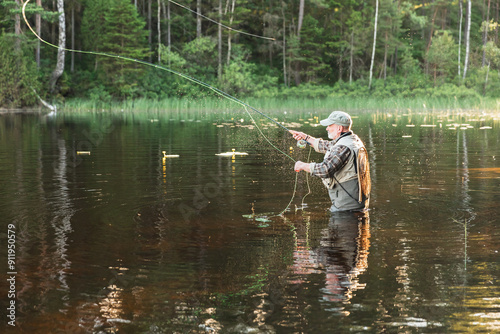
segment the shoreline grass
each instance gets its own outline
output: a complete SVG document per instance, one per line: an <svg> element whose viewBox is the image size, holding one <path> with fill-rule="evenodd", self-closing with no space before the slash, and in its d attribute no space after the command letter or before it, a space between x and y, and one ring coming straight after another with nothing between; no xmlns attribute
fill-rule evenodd
<svg viewBox="0 0 500 334"><path fill-rule="evenodd" d="M280 111L331 111L335 110L356 111L408 111L412 112L454 110L483 111L500 111L500 99L486 98L480 100L472 99L418 98L409 99L397 98L353 98L345 97L331 97L319 99L291 98L286 99L250 98L240 100L245 104L263 112ZM195 111L209 112L214 111L233 111L238 109L245 110L242 105L231 100L222 98L207 97L202 99L186 98L175 98L158 101L154 100L140 99L118 102L120 101L105 102L77 99L67 100L65 104L58 109L65 111L87 111L168 112Z"/></svg>

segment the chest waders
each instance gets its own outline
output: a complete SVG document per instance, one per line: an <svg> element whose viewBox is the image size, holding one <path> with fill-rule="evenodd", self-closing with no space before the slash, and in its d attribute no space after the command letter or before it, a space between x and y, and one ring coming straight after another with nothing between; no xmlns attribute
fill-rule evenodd
<svg viewBox="0 0 500 334"><path fill-rule="evenodd" d="M367 208L369 204L369 195L371 188L371 183L368 156L367 151L362 142L354 133L340 138L333 146L345 146L349 148L351 152L349 159L343 168L335 173L331 178L323 179L323 182L327 188L332 202L331 211L339 211L350 210L355 211Z"/></svg>

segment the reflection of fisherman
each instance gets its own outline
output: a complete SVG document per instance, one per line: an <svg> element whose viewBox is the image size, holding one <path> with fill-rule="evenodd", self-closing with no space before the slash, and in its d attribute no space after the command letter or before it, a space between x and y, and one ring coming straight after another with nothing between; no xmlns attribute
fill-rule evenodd
<svg viewBox="0 0 500 334"><path fill-rule="evenodd" d="M318 262L324 264L326 277L325 280L325 293L323 299L332 301L350 299L353 291L364 288L358 281L358 276L366 270L369 245L369 223L368 212L356 214L344 212L333 213L328 226L328 231L321 240L320 247L316 250L318 257Z"/></svg>
<svg viewBox="0 0 500 334"><path fill-rule="evenodd" d="M331 211L360 211L369 207L369 194L371 186L368 157L366 149L362 141L351 131L352 119L347 113L340 111L333 111L328 118L319 123L325 127L332 142L312 137L302 132L290 131L296 140L304 140L319 153L326 153L322 163L308 163L297 161L295 165L295 172L303 170L321 178L328 190L332 202Z"/></svg>
<svg viewBox="0 0 500 334"><path fill-rule="evenodd" d="M340 212L332 213L327 228L322 228L319 236L310 230L305 239L299 239L294 254L294 264L293 269L295 274L302 275L324 272L325 276L324 287L322 291L322 299L326 301L346 301L351 298L353 292L364 287L359 281L359 275L367 269L367 261L369 250L369 240L370 236L368 211L360 213ZM295 283L301 283L297 279Z"/></svg>

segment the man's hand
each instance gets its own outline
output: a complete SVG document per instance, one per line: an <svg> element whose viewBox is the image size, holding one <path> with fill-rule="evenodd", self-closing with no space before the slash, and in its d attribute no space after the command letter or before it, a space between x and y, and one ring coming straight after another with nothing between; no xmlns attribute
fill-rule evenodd
<svg viewBox="0 0 500 334"><path fill-rule="evenodd" d="M299 161L298 160L295 164L294 169L296 172L305 171L309 173L310 173L310 164Z"/></svg>
<svg viewBox="0 0 500 334"><path fill-rule="evenodd" d="M293 136L294 139L298 141L299 140L306 139L308 135L302 132L295 131L293 130L289 130L289 131Z"/></svg>

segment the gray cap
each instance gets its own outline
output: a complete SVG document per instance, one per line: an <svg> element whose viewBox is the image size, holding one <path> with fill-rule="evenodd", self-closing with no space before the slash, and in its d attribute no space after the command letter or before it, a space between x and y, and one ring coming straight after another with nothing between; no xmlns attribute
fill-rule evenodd
<svg viewBox="0 0 500 334"><path fill-rule="evenodd" d="M349 114L346 113L342 111L334 111L327 117L329 118L320 121L320 124L324 126L328 126L332 124L336 124L341 126L350 127L352 124L352 120Z"/></svg>

